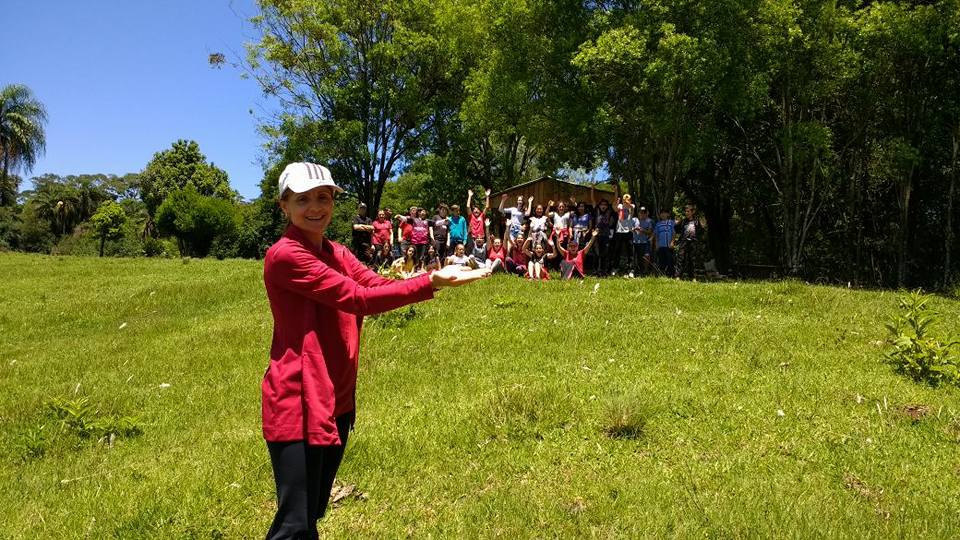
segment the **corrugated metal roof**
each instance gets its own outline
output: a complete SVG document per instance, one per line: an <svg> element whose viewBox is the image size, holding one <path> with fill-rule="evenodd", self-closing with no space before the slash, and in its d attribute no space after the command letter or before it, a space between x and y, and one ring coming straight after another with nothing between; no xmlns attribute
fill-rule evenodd
<svg viewBox="0 0 960 540"><path fill-rule="evenodd" d="M579 184L550 176L543 176L543 177L513 186L504 190L491 194L491 199L500 196L505 193L512 191L518 188L526 187L540 182L546 180L551 180L586 189L588 189L592 186L583 184ZM597 191L604 191L610 193L615 193L613 187L605 183L601 183L593 185Z"/></svg>

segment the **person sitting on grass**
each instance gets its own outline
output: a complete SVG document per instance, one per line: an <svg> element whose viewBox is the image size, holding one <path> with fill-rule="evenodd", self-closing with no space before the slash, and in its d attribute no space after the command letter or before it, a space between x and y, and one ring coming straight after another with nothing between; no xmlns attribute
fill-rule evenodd
<svg viewBox="0 0 960 540"><path fill-rule="evenodd" d="M392 250L390 242L378 245L379 249L376 253L374 259L374 267L382 271L385 267L389 267L393 261Z"/></svg>
<svg viewBox="0 0 960 540"><path fill-rule="evenodd" d="M279 176L279 206L289 222L281 238L268 249L264 261L263 277L273 319L273 332L268 365L262 380L262 429L271 461L277 496L277 511L266 537L270 540L282 538L318 538L317 521L324 516L331 491L355 417L355 394L363 317L433 298L435 290L466 284L489 276L489 269L469 270L454 266L405 280L389 280L364 267L348 249L324 236L334 214L335 193L343 190L335 184L327 168L309 163L290 163Z"/></svg>
<svg viewBox="0 0 960 540"><path fill-rule="evenodd" d="M487 254L486 265L492 271L506 271L507 250L501 238L493 236L489 231L490 220L486 220L486 224L488 228L488 242L489 246Z"/></svg>
<svg viewBox="0 0 960 540"><path fill-rule="evenodd" d="M487 256L487 243L484 235L482 235L477 237L471 238L470 243L471 247L469 255L476 265L481 266L486 266ZM487 225L490 220L486 220Z"/></svg>
<svg viewBox="0 0 960 540"><path fill-rule="evenodd" d="M391 266L391 271L396 275L404 279L410 278L420 273L419 266L416 256L416 249L412 244L407 246L403 257L395 260Z"/></svg>
<svg viewBox="0 0 960 540"><path fill-rule="evenodd" d="M437 251L433 244L427 246L427 250L420 262L420 270L423 272L428 272L440 269L443 266L440 259Z"/></svg>
<svg viewBox="0 0 960 540"><path fill-rule="evenodd" d="M582 279L585 277L584 266L584 256L590 249L593 245L598 233L597 229L593 229L590 240L589 240L583 250L579 250L579 243L573 239L570 240L566 249L561 246L557 246L564 258L561 262L561 277L564 279L571 279L576 276Z"/></svg>
<svg viewBox="0 0 960 540"><path fill-rule="evenodd" d="M528 238L524 244L524 252L528 259L527 267L526 278L532 280L549 280L549 273L547 267L547 261L557 257L557 252L553 240L548 240L551 251L547 252L542 243L533 243L532 238ZM530 245L534 245L531 251Z"/></svg>
<svg viewBox="0 0 960 540"><path fill-rule="evenodd" d="M457 243L454 249L454 253L446 258L444 265L454 265L465 266L474 269L479 267L475 260L471 257L467 255L464 244L462 243Z"/></svg>
<svg viewBox="0 0 960 540"><path fill-rule="evenodd" d="M527 264L528 260L523 248L524 241L524 231L522 227L520 234L516 238L512 238L508 235L504 238L507 252L506 267L508 272L518 276L522 276L526 275L527 269Z"/></svg>

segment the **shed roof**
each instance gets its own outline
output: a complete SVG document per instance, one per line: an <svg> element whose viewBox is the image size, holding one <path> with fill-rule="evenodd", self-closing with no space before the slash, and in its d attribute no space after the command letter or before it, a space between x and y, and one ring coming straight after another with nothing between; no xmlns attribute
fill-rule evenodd
<svg viewBox="0 0 960 540"><path fill-rule="evenodd" d="M491 194L491 198L497 197L503 194L514 190L518 188L523 188L546 180L550 180L586 189L590 189L591 185L579 184L547 175L530 181L515 185L509 188ZM602 183L593 185L597 191L603 191L613 193L614 189L608 184Z"/></svg>

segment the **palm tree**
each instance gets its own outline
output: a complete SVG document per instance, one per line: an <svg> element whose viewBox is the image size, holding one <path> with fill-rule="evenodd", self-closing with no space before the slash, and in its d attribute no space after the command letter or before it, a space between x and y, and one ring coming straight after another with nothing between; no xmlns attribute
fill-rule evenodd
<svg viewBox="0 0 960 540"><path fill-rule="evenodd" d="M7 206L14 202L9 193L17 193L18 185L9 185L20 181L9 172L19 168L26 172L32 169L38 157L44 153L46 142L44 128L48 116L43 105L33 97L31 90L26 85L12 84L0 89L0 159L2 159L2 175L0 179L0 206Z"/></svg>

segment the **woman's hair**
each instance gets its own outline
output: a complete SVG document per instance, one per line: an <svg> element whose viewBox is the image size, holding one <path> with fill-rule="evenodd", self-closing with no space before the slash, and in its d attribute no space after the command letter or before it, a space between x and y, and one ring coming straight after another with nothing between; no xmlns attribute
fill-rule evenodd
<svg viewBox="0 0 960 540"><path fill-rule="evenodd" d="M623 200L625 203L632 204L632 197L630 194L626 194L623 196Z"/></svg>

